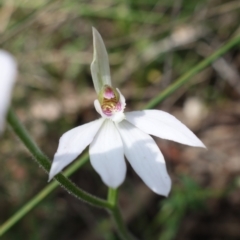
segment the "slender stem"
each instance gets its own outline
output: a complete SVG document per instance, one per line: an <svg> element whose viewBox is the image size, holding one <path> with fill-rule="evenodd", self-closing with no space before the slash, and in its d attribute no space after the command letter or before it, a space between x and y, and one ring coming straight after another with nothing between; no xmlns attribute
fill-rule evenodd
<svg viewBox="0 0 240 240"><path fill-rule="evenodd" d="M24 144L26 147L32 154L39 165L47 172L49 172L50 166L50 162L49 160L41 151L31 138L12 110L10 108L7 118L8 122L16 134ZM102 199L96 197L84 191L79 188L67 178L62 174L58 174L55 178L62 187L66 189L69 193L78 198L84 201L97 207L107 208L107 209L111 208L111 205L106 201Z"/></svg>
<svg viewBox="0 0 240 240"><path fill-rule="evenodd" d="M157 96L150 101L146 106L145 104L145 108L150 109L154 107L159 103L161 102L187 82L195 75L211 64L218 58L224 54L229 50L234 47L240 43L240 35L237 35L237 36L233 38L224 45L210 56L204 60L202 61L179 78L172 84Z"/></svg>
<svg viewBox="0 0 240 240"><path fill-rule="evenodd" d="M117 227L117 229L118 233L122 240L134 240L133 236L129 232L127 229L122 217L120 210L118 206L117 206L113 208L111 212L112 214L112 216L114 220Z"/></svg>
<svg viewBox="0 0 240 240"><path fill-rule="evenodd" d="M116 224L118 233L122 240L131 240L133 239L131 235L128 231L123 220L118 204L118 189L109 188L108 193L108 201L112 206L110 212Z"/></svg>
<svg viewBox="0 0 240 240"><path fill-rule="evenodd" d="M1 236L6 232L22 218L29 212L39 203L45 198L55 189L59 186L58 182L55 180L49 184L22 207L13 215L5 222L0 226L0 236ZM88 160L88 154L84 154L81 158L82 159L76 160L65 172L64 170L64 175L68 177L69 176L74 173L77 169L84 165Z"/></svg>
<svg viewBox="0 0 240 240"><path fill-rule="evenodd" d="M112 204L114 206L116 204L118 197L118 189L109 188L108 191L108 202Z"/></svg>
<svg viewBox="0 0 240 240"><path fill-rule="evenodd" d="M6 232L17 222L23 217L30 211L41 201L53 191L58 185L57 181L53 181L46 187L42 190L29 201L23 206L13 215L5 222L0 226L0 236L1 236Z"/></svg>

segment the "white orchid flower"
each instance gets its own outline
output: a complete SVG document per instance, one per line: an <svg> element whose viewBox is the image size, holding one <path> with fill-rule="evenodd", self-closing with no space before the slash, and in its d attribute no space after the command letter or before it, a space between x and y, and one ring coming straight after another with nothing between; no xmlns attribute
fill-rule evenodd
<svg viewBox="0 0 240 240"><path fill-rule="evenodd" d="M8 108L10 103L12 90L13 87L16 79L17 69L17 65L13 57L7 52L3 50L0 50L0 133L3 131L5 123L5 119Z"/></svg>
<svg viewBox="0 0 240 240"><path fill-rule="evenodd" d="M183 124L173 116L163 111L155 110L134 111L128 113L124 113L125 103L125 98L118 89L114 89L111 82L108 55L103 41L97 30L93 28L94 56L91 66L91 71L95 89L98 95L98 99L94 101L94 105L97 112L101 115L100 119L91 122L75 128L67 132L60 138L60 142L52 164L49 176L49 181L66 166L69 164L89 145L90 162L103 181L108 187L115 188L119 187L124 181L126 173L126 164L124 158L124 154L132 167L149 188L156 193L162 195L167 196L171 188L171 181L167 171L165 161L163 156L157 145L149 134L162 138L197 147L205 147L203 143Z"/></svg>

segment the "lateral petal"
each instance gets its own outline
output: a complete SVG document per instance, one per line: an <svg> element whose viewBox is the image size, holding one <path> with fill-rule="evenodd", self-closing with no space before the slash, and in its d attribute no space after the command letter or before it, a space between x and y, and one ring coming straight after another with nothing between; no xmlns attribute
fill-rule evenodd
<svg viewBox="0 0 240 240"><path fill-rule="evenodd" d="M93 27L92 29L93 33L93 48L94 46L93 60L91 64L91 72L93 80L95 91L96 89L97 94L99 93L103 86L103 85L107 85L112 86L111 82L110 71L108 55L102 38L98 31Z"/></svg>
<svg viewBox="0 0 240 240"><path fill-rule="evenodd" d="M171 180L167 172L164 158L161 152L156 144L152 138L147 134L138 129L131 124L125 120L117 124L120 134L122 138L124 149L124 153L133 168L136 172L150 189L156 193L161 195L168 196L171 186Z"/></svg>
<svg viewBox="0 0 240 240"><path fill-rule="evenodd" d="M125 178L126 172L126 164L124 158L123 146L121 138L115 125L112 120L106 120L90 145L89 154L90 152L90 161L92 165L95 170L101 177L103 181L107 186L112 188L116 188L121 185Z"/></svg>
<svg viewBox="0 0 240 240"><path fill-rule="evenodd" d="M197 147L201 147L206 148L199 138L189 129L182 123L172 115L166 112L158 110L144 110L142 111L138 111L130 112L125 114L127 120L138 128L146 133L165 139L170 140L184 144Z"/></svg>
<svg viewBox="0 0 240 240"><path fill-rule="evenodd" d="M60 139L58 148L56 153L55 153L49 175L49 181L65 167L69 164L91 143L97 132L100 128L104 121L104 119L102 118L91 122L72 129L64 134L62 136Z"/></svg>

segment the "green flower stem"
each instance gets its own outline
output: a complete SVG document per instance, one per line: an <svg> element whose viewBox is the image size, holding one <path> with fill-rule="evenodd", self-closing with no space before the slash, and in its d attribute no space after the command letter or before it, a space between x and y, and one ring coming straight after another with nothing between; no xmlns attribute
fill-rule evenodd
<svg viewBox="0 0 240 240"><path fill-rule="evenodd" d="M202 61L179 78L172 84L157 96L150 101L146 106L145 104L145 108L150 109L154 107L165 99L170 95L173 93L183 85L187 83L191 78L214 62L217 58L221 57L224 54L229 50L234 47L240 43L240 35L237 35L237 36L228 41L228 42L210 56L204 60Z"/></svg>
<svg viewBox="0 0 240 240"><path fill-rule="evenodd" d="M109 188L108 191L108 202L112 204L114 206L115 206L118 198L118 189Z"/></svg>
<svg viewBox="0 0 240 240"><path fill-rule="evenodd" d="M45 198L55 189L59 186L58 182L55 180L49 184L42 190L29 201L13 215L4 223L0 226L0 236L1 236L6 232L17 222L29 212L38 204ZM74 162L64 173L65 176L69 176L74 173L77 169L84 165L88 160L88 154L84 154L80 159Z"/></svg>
<svg viewBox="0 0 240 240"><path fill-rule="evenodd" d="M59 185L57 182L58 181L53 181L46 187L42 190L29 201L19 210L13 215L5 222L0 226L0 236L1 236L11 228L17 222L22 218L30 211L47 196Z"/></svg>
<svg viewBox="0 0 240 240"><path fill-rule="evenodd" d="M117 227L118 233L122 240L133 240L132 236L131 235L128 231L122 217L118 204L118 189L115 189L109 188L108 193L108 201L112 206L112 208L110 212L111 213Z"/></svg>
<svg viewBox="0 0 240 240"><path fill-rule="evenodd" d="M117 204L112 210L111 213L117 227L118 233L122 240L133 240L136 238L133 238L131 234L128 231L124 222L119 208Z"/></svg>
<svg viewBox="0 0 240 240"><path fill-rule="evenodd" d="M50 168L50 164L51 165L49 160L41 151L28 134L27 132L14 113L13 110L10 109L8 113L7 119L9 124L12 128L16 135L17 135L34 157L38 164L47 172L49 172ZM111 208L111 204L110 204L106 201L91 195L87 193L79 188L67 178L62 174L58 174L55 178L62 187L66 189L69 193L78 198L84 201L97 207L107 208L107 209Z"/></svg>

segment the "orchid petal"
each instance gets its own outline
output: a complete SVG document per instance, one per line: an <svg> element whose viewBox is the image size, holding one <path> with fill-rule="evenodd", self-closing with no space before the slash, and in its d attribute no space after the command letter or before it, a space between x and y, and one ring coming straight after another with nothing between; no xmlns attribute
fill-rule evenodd
<svg viewBox="0 0 240 240"><path fill-rule="evenodd" d="M96 120L78 127L74 128L62 135L60 139L59 145L57 151L54 156L53 162L50 170L49 177L49 181L65 167L69 164L90 144L97 133L101 126L104 121L105 120L101 118L101 119Z"/></svg>
<svg viewBox="0 0 240 240"><path fill-rule="evenodd" d="M123 146L121 138L115 125L111 120L106 120L97 134L93 141L90 145L89 151L91 164L95 170L101 177L103 181L107 186L112 188L116 188L121 185L125 178L126 172L126 164L124 158Z"/></svg>
<svg viewBox="0 0 240 240"><path fill-rule="evenodd" d="M93 60L91 64L91 72L95 89L97 93L99 93L104 85L108 85L111 86L110 68L109 65L108 55L102 38L98 31L94 28L92 28L93 32L93 41L94 51Z"/></svg>
<svg viewBox="0 0 240 240"><path fill-rule="evenodd" d="M16 79L17 71L17 65L13 57L7 52L3 50L0 50L0 69L1 67L0 74L0 132L3 131L6 114L10 103L12 90L13 87Z"/></svg>
<svg viewBox="0 0 240 240"><path fill-rule="evenodd" d="M156 144L152 138L147 134L138 129L131 124L125 120L121 121L123 122L117 124L123 142L124 150L125 155L133 168L151 190L158 194L166 196L168 195L171 187L171 181L167 172L164 158L161 152Z"/></svg>
<svg viewBox="0 0 240 240"><path fill-rule="evenodd" d="M138 111L130 112L125 114L127 120L138 128L147 133L161 138L170 140L184 144L197 147L201 147L205 148L205 146L197 136L189 129L182 123L172 115L166 112L158 110L146 110L142 111Z"/></svg>

